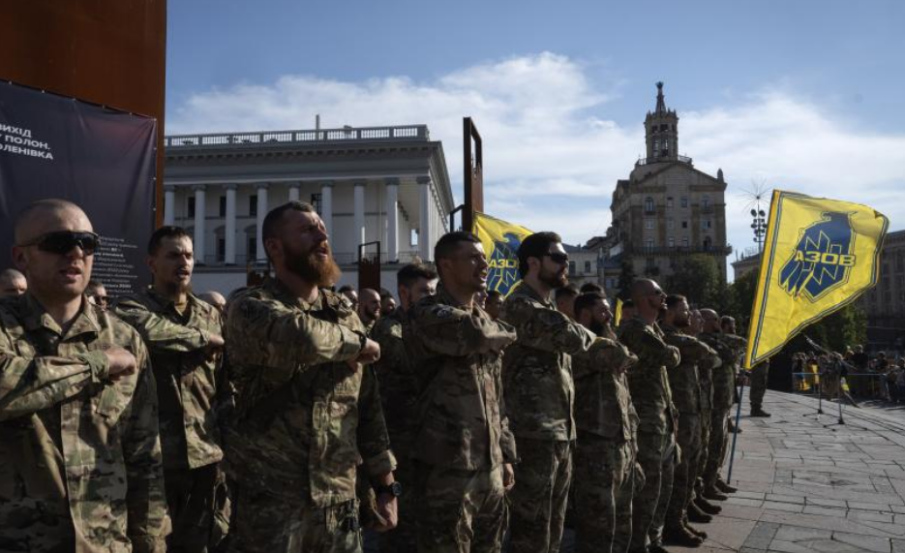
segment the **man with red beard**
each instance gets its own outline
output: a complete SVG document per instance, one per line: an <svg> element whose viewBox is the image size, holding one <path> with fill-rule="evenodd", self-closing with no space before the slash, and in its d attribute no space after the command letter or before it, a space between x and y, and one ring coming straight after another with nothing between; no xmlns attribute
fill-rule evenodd
<svg viewBox="0 0 905 553"><path fill-rule="evenodd" d="M360 462L377 495L377 509L384 524L376 529L381 532L395 527L398 485L394 486L395 458L390 451L386 427L371 365L380 355L380 347L367 337L358 316L339 295L326 289L337 281L341 273L332 257L325 226L311 204L292 201L270 211L263 222L262 239L275 276L236 295L229 307L225 329L230 379L236 390L236 412L224 439L228 463L236 483L236 505L230 550L246 552L360 552L361 540L356 493L356 469Z"/></svg>
<svg viewBox="0 0 905 553"><path fill-rule="evenodd" d="M512 553L554 553L560 550L572 469L572 456L577 435L573 414L575 394L570 356L587 351L596 340L593 333L558 310L552 299L553 291L567 285L568 256L558 234L551 232L542 232L527 236L518 249L519 272L522 279L505 301L501 319L516 328L518 339L505 353L503 370L505 399L512 428L521 457L515 472L517 484L512 493L511 548Z"/></svg>

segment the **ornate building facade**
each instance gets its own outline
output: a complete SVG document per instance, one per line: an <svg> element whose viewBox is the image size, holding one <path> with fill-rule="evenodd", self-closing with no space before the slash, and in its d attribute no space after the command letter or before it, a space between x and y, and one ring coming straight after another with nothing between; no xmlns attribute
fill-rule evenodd
<svg viewBox="0 0 905 553"><path fill-rule="evenodd" d="M679 155L679 118L676 112L667 108L663 92L663 83L657 83L658 92L654 111L648 112L645 119L646 149L647 157L638 160L628 178L617 182L611 203L612 225L603 239L592 240L587 246L599 247L603 243L608 251L606 258L609 268L606 273L607 289L618 279L612 268L628 265L635 275L662 279L671 275L676 264L684 255L701 254L713 256L724 282L726 278L726 259L731 250L726 238L725 192L727 185L720 169L715 177L694 168L692 158Z"/></svg>

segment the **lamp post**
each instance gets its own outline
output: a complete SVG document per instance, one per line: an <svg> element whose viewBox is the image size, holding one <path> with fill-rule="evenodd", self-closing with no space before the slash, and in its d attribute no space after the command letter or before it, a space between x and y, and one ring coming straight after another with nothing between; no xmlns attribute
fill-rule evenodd
<svg viewBox="0 0 905 553"><path fill-rule="evenodd" d="M754 240L757 244L759 253L762 253L764 239L766 232L766 214L763 209L751 209L750 213L753 219L751 226L754 234Z"/></svg>

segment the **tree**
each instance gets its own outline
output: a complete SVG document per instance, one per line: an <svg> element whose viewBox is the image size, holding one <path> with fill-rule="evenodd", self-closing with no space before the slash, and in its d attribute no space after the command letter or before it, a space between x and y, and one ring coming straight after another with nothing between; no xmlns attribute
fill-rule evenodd
<svg viewBox="0 0 905 553"><path fill-rule="evenodd" d="M699 307L713 308L719 311L723 310L727 303L727 297L726 288L722 281L716 261L712 256L701 254L695 254L681 258L674 266L674 273L666 280L666 293L682 294L687 297L690 304Z"/></svg>
<svg viewBox="0 0 905 553"><path fill-rule="evenodd" d="M630 294L631 286L636 277L633 267L630 261L626 259L622 262L621 271L618 282L619 296L623 298L629 298Z"/></svg>

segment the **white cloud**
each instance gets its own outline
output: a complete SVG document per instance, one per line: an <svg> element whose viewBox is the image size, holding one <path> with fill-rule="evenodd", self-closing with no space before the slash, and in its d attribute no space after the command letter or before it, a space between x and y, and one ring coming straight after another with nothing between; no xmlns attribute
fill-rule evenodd
<svg viewBox="0 0 905 553"><path fill-rule="evenodd" d="M608 92L595 89L582 64L561 55L543 53L474 65L423 83L396 76L349 83L311 76L286 76L271 85L240 83L230 88L198 92L176 108L168 119L168 133L312 128L316 114L321 114L324 127L428 124L433 139L442 139L455 191L461 187L461 117L474 116L485 143L485 204L489 213L521 223L530 228L558 230L571 244L585 241L593 234L602 234L609 222L609 202L616 180L627 176L644 144L640 125L622 127L609 119ZM714 175L721 166L730 185L727 210L729 240L740 250L752 245L744 191L752 189L752 181L805 193L867 203L890 216L893 229L904 227L905 203L897 198L905 180L905 135L884 134L851 128L832 115L788 92L767 89L759 94L697 112L679 110L681 151L693 157L698 168ZM652 94L647 87L638 94Z"/></svg>

